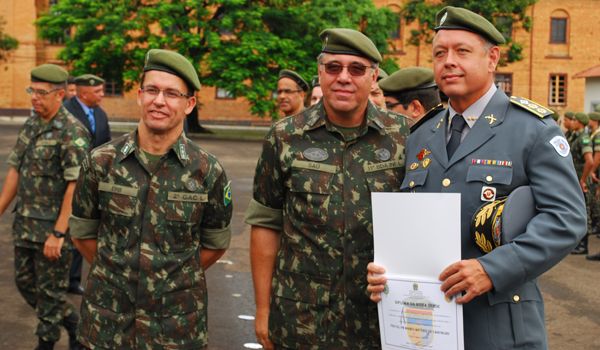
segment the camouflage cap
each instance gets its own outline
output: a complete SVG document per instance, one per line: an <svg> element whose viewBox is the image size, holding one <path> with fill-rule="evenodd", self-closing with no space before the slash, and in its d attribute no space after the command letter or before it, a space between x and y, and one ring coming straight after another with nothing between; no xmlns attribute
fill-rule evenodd
<svg viewBox="0 0 600 350"><path fill-rule="evenodd" d="M571 111L567 111L564 113L564 117L570 120L574 120L575 118L575 113Z"/></svg>
<svg viewBox="0 0 600 350"><path fill-rule="evenodd" d="M58 84L65 83L67 80L69 75L67 71L63 68L57 65L53 64L43 64L36 67L31 71L31 82L45 82L54 84Z"/></svg>
<svg viewBox="0 0 600 350"><path fill-rule="evenodd" d="M386 95L390 94L394 94L405 91L423 89L436 86L434 79L433 71L431 69L420 67L409 67L398 70L388 77L380 81L379 85Z"/></svg>
<svg viewBox="0 0 600 350"><path fill-rule="evenodd" d="M377 79L378 82L385 78L389 77L389 76L386 71L381 68L379 68L379 71Z"/></svg>
<svg viewBox="0 0 600 350"><path fill-rule="evenodd" d="M436 32L443 29L446 30L466 30L480 35L496 45L505 43L505 39L492 23L480 15L466 9L457 7L447 6L437 13L436 18L436 26L434 29Z"/></svg>
<svg viewBox="0 0 600 350"><path fill-rule="evenodd" d="M177 52L160 49L152 49L147 52L145 59L145 64L143 70L145 72L155 70L166 72L178 76L198 92L201 86L196 70L190 62L183 56Z"/></svg>
<svg viewBox="0 0 600 350"><path fill-rule="evenodd" d="M326 53L354 55L367 58L374 62L378 63L382 61L382 57L378 50L370 38L369 38L362 33L353 29L341 28L331 28L321 32L320 37L323 42L322 52Z"/></svg>
<svg viewBox="0 0 600 350"><path fill-rule="evenodd" d="M587 125L589 122L589 117L586 113L580 112L576 113L575 114L575 119L582 123L583 125Z"/></svg>
<svg viewBox="0 0 600 350"><path fill-rule="evenodd" d="M284 78L288 78L292 80L305 92L309 90L309 86L307 82L297 73L291 70L285 69L284 69L279 72L279 75L278 80Z"/></svg>
<svg viewBox="0 0 600 350"><path fill-rule="evenodd" d="M589 119L595 121L600 121L600 113L598 112L590 112L589 114L588 112Z"/></svg>
<svg viewBox="0 0 600 350"><path fill-rule="evenodd" d="M91 74L84 74L75 78L74 81L77 86L97 86L101 85L105 83L105 80L95 75Z"/></svg>

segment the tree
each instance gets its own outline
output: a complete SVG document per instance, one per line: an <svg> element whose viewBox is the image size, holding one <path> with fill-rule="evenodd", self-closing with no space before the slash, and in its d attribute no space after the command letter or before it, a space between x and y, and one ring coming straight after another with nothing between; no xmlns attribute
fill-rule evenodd
<svg viewBox="0 0 600 350"><path fill-rule="evenodd" d="M251 102L251 113L263 116L272 114L274 107L271 92L275 89L278 71L284 68L296 70L308 80L317 73L316 58L322 47L318 35L324 28L345 27L359 29L372 38L382 53L386 51L388 34L396 24L395 15L387 9L377 9L370 0L345 1L341 0L265 0L261 1L243 0L204 0L138 1L116 0L104 1L82 0L61 0L37 21L42 36L50 40L64 36L64 28L72 28L72 36L65 38L65 48L59 56L71 65L75 74L91 71L106 78L123 84L126 89L131 89L140 75L145 52L150 48L162 48L173 49L190 58L198 70L203 84L223 88L235 96L244 96ZM387 60L384 65L393 66L393 62Z"/></svg>
<svg viewBox="0 0 600 350"><path fill-rule="evenodd" d="M5 22L0 16L0 62L1 62L7 59L7 55L18 47L18 41L14 38L4 33L3 27L4 27Z"/></svg>
<svg viewBox="0 0 600 350"><path fill-rule="evenodd" d="M411 0L405 4L401 12L407 23L418 21L418 29L412 30L409 43L418 46L422 42L430 43L433 35L433 29L435 26L435 16L439 10L446 6L454 6L466 8L481 15L491 21L499 30L504 36L507 41L506 46L507 47L506 56L502 57L500 64L504 65L507 63L518 61L522 59L522 45L512 40L511 32L514 27L519 24L528 32L531 26L531 19L526 13L526 9L538 0L514 0L510 1L502 0L448 0L432 2L425 0Z"/></svg>

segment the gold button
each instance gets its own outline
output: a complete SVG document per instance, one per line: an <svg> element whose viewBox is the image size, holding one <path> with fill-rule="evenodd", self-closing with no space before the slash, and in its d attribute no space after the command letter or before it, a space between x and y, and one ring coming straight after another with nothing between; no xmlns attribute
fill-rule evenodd
<svg viewBox="0 0 600 350"><path fill-rule="evenodd" d="M446 187L450 186L451 182L450 179L446 178L442 180L442 184L445 188Z"/></svg>
<svg viewBox="0 0 600 350"><path fill-rule="evenodd" d="M516 303L520 301L520 296L518 295L514 295L513 297L513 301Z"/></svg>
<svg viewBox="0 0 600 350"><path fill-rule="evenodd" d="M490 175L489 174L486 178L487 183L488 182L491 182L493 179L494 178Z"/></svg>
<svg viewBox="0 0 600 350"><path fill-rule="evenodd" d="M415 186L415 182L414 181L410 181L409 183L409 187L411 187L411 188Z"/></svg>

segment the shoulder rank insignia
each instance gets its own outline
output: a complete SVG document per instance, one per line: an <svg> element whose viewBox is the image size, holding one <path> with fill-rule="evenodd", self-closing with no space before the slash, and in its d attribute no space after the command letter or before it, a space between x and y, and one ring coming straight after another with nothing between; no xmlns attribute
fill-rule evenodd
<svg viewBox="0 0 600 350"><path fill-rule="evenodd" d="M525 98L513 96L510 97L510 102L528 111L542 119L553 114L552 110Z"/></svg>

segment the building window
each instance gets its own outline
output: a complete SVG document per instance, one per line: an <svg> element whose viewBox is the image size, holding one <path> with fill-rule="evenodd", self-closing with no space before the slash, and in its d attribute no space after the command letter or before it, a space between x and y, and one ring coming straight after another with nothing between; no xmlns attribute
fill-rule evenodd
<svg viewBox="0 0 600 350"><path fill-rule="evenodd" d="M549 105L567 105L567 74L550 74L549 83Z"/></svg>
<svg viewBox="0 0 600 350"><path fill-rule="evenodd" d="M400 40L401 38L401 16L399 13L395 13L396 17L396 25L392 31L390 33L390 39L395 40Z"/></svg>
<svg viewBox="0 0 600 350"><path fill-rule="evenodd" d="M550 42L556 44L565 44L567 41L567 18L551 18L551 35Z"/></svg>
<svg viewBox="0 0 600 350"><path fill-rule="evenodd" d="M114 81L105 81L104 86L104 94L109 97L112 96L123 96L123 92L122 85Z"/></svg>
<svg viewBox="0 0 600 350"><path fill-rule="evenodd" d="M235 99L235 96L229 91L223 88L217 87L216 92L216 98L219 99Z"/></svg>
<svg viewBox="0 0 600 350"><path fill-rule="evenodd" d="M495 76L495 82L499 89L500 89L505 92L508 96L512 96L513 86L513 77L512 73L496 73Z"/></svg>

